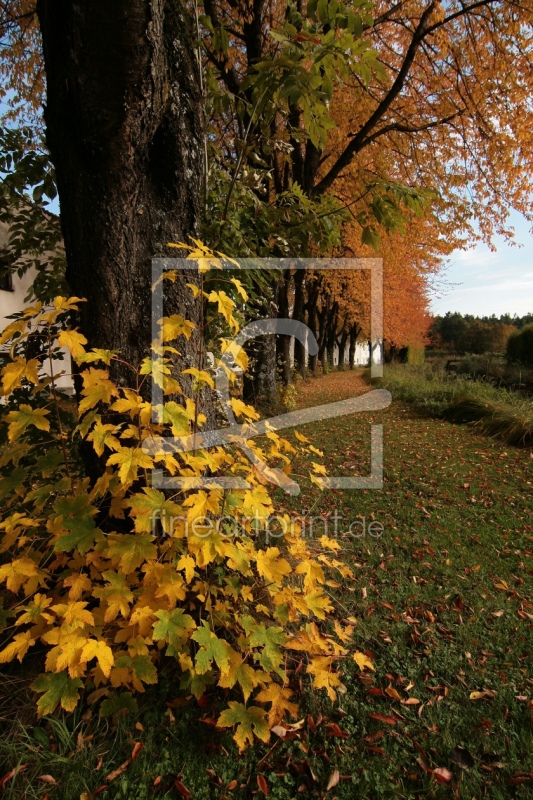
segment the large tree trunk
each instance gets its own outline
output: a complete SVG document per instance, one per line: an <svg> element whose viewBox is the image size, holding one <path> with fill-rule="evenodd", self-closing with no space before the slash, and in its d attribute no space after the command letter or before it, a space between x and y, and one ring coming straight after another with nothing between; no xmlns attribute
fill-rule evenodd
<svg viewBox="0 0 533 800"><path fill-rule="evenodd" d="M166 244L186 239L196 231L199 216L203 167L203 116L198 65L193 48L194 36L182 5L171 0L38 0L37 7L42 33L47 84L46 126L48 143L57 175L63 232L67 257L67 280L73 293L88 300L81 307L81 325L91 347L118 349L125 360L136 366L151 350L151 257L175 255ZM196 273L180 273L175 284L165 283L165 313L181 313L194 321L199 315L185 282L196 282ZM191 365L198 342L179 342L184 361ZM120 384L130 380L132 375L116 366L113 376Z"/></svg>
<svg viewBox="0 0 533 800"><path fill-rule="evenodd" d="M348 328L344 327L338 343L339 351L339 355L338 366L339 370L344 370L346 361L346 346L348 342L349 334Z"/></svg>
<svg viewBox="0 0 533 800"><path fill-rule="evenodd" d="M349 366L350 370L353 370L355 366L355 359L357 340L360 330L358 326L355 324L350 328L349 339Z"/></svg>
<svg viewBox="0 0 533 800"><path fill-rule="evenodd" d="M294 305L292 317L293 319L301 322L305 322L305 283L306 271L303 269L297 269L294 278ZM306 378L306 362L307 350L305 344L295 337L294 344L294 362L296 371L300 374L302 378Z"/></svg>
<svg viewBox="0 0 533 800"><path fill-rule="evenodd" d="M290 356L291 348L291 337L284 334L277 334L277 358L282 384L287 387L291 382L291 360ZM276 288L276 301L278 309L278 318L282 319L286 319L290 318L290 313L289 294L291 282L291 277L290 270L283 270Z"/></svg>

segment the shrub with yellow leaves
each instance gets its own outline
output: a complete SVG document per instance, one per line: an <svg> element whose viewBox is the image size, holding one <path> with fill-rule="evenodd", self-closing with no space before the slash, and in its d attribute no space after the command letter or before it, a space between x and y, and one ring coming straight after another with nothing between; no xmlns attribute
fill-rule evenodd
<svg viewBox="0 0 533 800"><path fill-rule="evenodd" d="M133 694L157 682L161 665L171 659L181 679L181 690L198 698L215 685L235 693L217 723L233 729L240 750L257 737L267 742L271 728L299 712L289 681L292 670L304 664L315 688L324 688L332 701L342 685L336 666L349 647L351 629L327 622L335 611L325 587L328 573L339 572L346 579L354 576L336 556L337 540L307 541L293 520L280 516L287 532L273 547L266 532L274 507L267 489L268 472L256 466L264 461L287 468L296 446L270 431L260 445L250 439L245 453L235 447L182 450L142 448L147 440L196 435L203 420L196 407L198 388L214 384L209 370L189 368L195 397L185 398L173 369L171 342L190 336L194 326L177 315L163 318L153 355L132 371L132 386L118 386L111 380L109 367L119 354L100 349L86 350L83 334L68 326L80 300L57 297L51 307L28 307L1 335L0 343L11 348L0 376L8 407L1 420L9 443L0 453L1 543L0 582L5 589L0 620L4 638L0 663L22 659L38 644L46 650L45 672L33 683L40 715L51 715L58 706L71 712L84 694L84 703L99 704L100 714L111 715L136 709ZM56 387L55 358L66 347L79 368L80 390L75 420ZM239 329L229 294L190 287L197 301L215 305L230 333ZM100 477L91 483L75 454L78 442L92 448L102 467ZM154 468L184 480L173 493L150 485ZM140 389L146 375L163 391L163 402L153 408ZM254 409L233 397L233 414L246 422L258 418ZM216 482L217 475L244 478L248 488L229 488ZM29 340L37 335L41 344L37 357L27 358ZM199 245L191 251L213 268L213 256ZM198 480L209 474L209 483L198 489ZM221 351L231 348L231 338L221 344Z"/></svg>

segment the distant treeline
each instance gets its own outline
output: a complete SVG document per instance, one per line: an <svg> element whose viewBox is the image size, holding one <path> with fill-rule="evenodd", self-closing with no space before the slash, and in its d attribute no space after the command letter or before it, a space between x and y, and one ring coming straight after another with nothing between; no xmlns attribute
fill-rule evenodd
<svg viewBox="0 0 533 800"><path fill-rule="evenodd" d="M522 316L508 314L485 316L463 315L457 312L449 312L445 315L435 317L429 331L430 341L433 347L460 354L481 354L489 352L498 353L505 353L507 349L507 344L511 336L533 323L533 312Z"/></svg>

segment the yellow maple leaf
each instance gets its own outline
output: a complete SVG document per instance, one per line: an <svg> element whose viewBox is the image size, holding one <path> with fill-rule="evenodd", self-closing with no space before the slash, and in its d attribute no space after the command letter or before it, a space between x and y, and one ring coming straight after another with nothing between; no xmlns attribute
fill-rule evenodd
<svg viewBox="0 0 533 800"><path fill-rule="evenodd" d="M27 326L27 322L23 319L20 319L10 323L0 334L0 346L6 343L12 339L16 333L21 334L25 331ZM20 337L17 337L17 340L20 341Z"/></svg>
<svg viewBox="0 0 533 800"><path fill-rule="evenodd" d="M235 307L234 301L223 291L218 292L212 291L207 296L208 302L216 302L218 305L218 310L226 320L232 329L236 332L238 331L239 327L237 322L233 316L233 311Z"/></svg>
<svg viewBox="0 0 533 800"><path fill-rule="evenodd" d="M195 324L185 319L179 315L175 314L168 317L164 317L160 320L162 341L170 341L175 339L180 335L184 335L187 340L190 339L191 333L195 328Z"/></svg>
<svg viewBox="0 0 533 800"><path fill-rule="evenodd" d="M269 739L270 733L263 709L256 706L247 707L242 704L235 701L229 701L229 708L224 710L221 714L217 722L219 727L228 727L237 726L235 731L234 738L240 750L244 750L247 744L253 744L254 739L254 735L266 743Z"/></svg>
<svg viewBox="0 0 533 800"><path fill-rule="evenodd" d="M24 583L27 587L30 580L39 578L40 571L34 561L28 558L21 558L13 561L0 567L0 582L6 581L6 588L16 594Z"/></svg>
<svg viewBox="0 0 533 800"><path fill-rule="evenodd" d="M289 701L293 694L292 689L284 688L275 682L271 682L267 687L263 688L255 698L255 700L261 703L270 703L271 707L268 713L268 721L271 728L283 720L287 714L295 718L298 712L298 705Z"/></svg>
<svg viewBox="0 0 533 800"><path fill-rule="evenodd" d="M237 652L231 651L229 658L229 665L226 671L222 672L219 679L218 684L221 688L231 689L237 683L240 685L245 702L247 702L253 690L265 677L265 673L261 670L256 670L247 664Z"/></svg>
<svg viewBox="0 0 533 800"><path fill-rule="evenodd" d="M67 604L56 604L50 608L59 616L63 618L65 629L71 628L75 629L84 625L94 626L95 623L93 615L86 607L88 602L74 601Z"/></svg>
<svg viewBox="0 0 533 800"><path fill-rule="evenodd" d="M328 596L323 593L321 589L316 589L309 592L304 595L305 602L309 611L315 616L320 619L325 619L327 613L333 612L333 606Z"/></svg>
<svg viewBox="0 0 533 800"><path fill-rule="evenodd" d="M111 406L111 410L115 410L120 413L129 413L131 418L134 419L139 413L145 401L143 399L138 393L130 389L121 389L125 396L116 400Z"/></svg>
<svg viewBox="0 0 533 800"><path fill-rule="evenodd" d="M194 559L189 555L182 555L179 559L176 565L177 569L185 571L185 578L187 583L191 583L194 577L195 573L196 563Z"/></svg>
<svg viewBox="0 0 533 800"><path fill-rule="evenodd" d="M240 280L234 277L235 278L231 278L231 282L236 286L238 292L245 302L248 300L248 295L242 284Z"/></svg>
<svg viewBox="0 0 533 800"><path fill-rule="evenodd" d="M208 385L210 388L214 388L214 382L212 377L209 373L204 370L200 370L194 367L192 367L182 371L182 374L188 374L192 375L194 379L193 384L193 390L196 390L196 388L200 388L204 385Z"/></svg>
<svg viewBox="0 0 533 800"><path fill-rule="evenodd" d="M327 471L325 467L315 462L312 462L312 464L314 472L323 475L327 475Z"/></svg>
<svg viewBox="0 0 533 800"><path fill-rule="evenodd" d="M101 401L105 404L109 404L112 397L118 395L118 390L115 384L110 380L108 370L92 368L83 371L82 376L84 387L81 393L84 396L79 405L79 411L80 415L93 408Z"/></svg>
<svg viewBox="0 0 533 800"><path fill-rule="evenodd" d="M70 588L68 597L71 601L75 601L79 600L83 593L92 589L92 583L86 574L75 573L63 580L63 585Z"/></svg>
<svg viewBox="0 0 533 800"><path fill-rule="evenodd" d="M266 550L259 550L256 555L256 563L259 574L269 582L276 585L281 584L285 576L289 575L292 571L290 564L284 558L280 557L280 550L276 547L271 547Z"/></svg>
<svg viewBox="0 0 533 800"><path fill-rule="evenodd" d="M254 408L254 407L246 404L238 398L231 398L230 403L233 410L237 417L242 416L248 419L252 420L259 419L260 415Z"/></svg>
<svg viewBox="0 0 533 800"><path fill-rule="evenodd" d="M272 502L265 487L261 485L257 485L251 490L244 493L241 510L247 516L251 518L265 519L270 513L272 509Z"/></svg>
<svg viewBox="0 0 533 800"><path fill-rule="evenodd" d="M23 383L24 378L37 386L39 380L38 375L39 363L35 358L28 361L20 355L13 360L7 363L2 369L1 373L2 377L3 391L6 395L16 389L21 387Z"/></svg>
<svg viewBox="0 0 533 800"><path fill-rule="evenodd" d="M103 424L98 420L87 437L88 440L93 442L94 449L98 457L102 455L106 447L112 450L116 451L120 449L121 445L118 439L113 435L116 431L116 427L112 424Z"/></svg>
<svg viewBox="0 0 533 800"><path fill-rule="evenodd" d="M16 635L11 643L0 652L0 663L6 663L11 661L16 657L21 663L28 650L35 642L31 635L31 631L26 631Z"/></svg>
<svg viewBox="0 0 533 800"><path fill-rule="evenodd" d="M335 689L342 685L338 674L332 671L333 658L326 656L312 658L307 667L307 672L313 676L313 684L314 688L324 688L333 703L336 698L336 693Z"/></svg>
<svg viewBox="0 0 533 800"><path fill-rule="evenodd" d="M306 590L312 590L316 587L317 583L323 584L325 581L324 571L320 565L311 559L307 559L300 562L295 570L296 574L304 575L304 586Z"/></svg>
<svg viewBox="0 0 533 800"><path fill-rule="evenodd" d="M114 661L113 653L110 647L102 640L90 639L83 648L81 655L81 663L85 663L96 657L99 666L105 676L109 677Z"/></svg>
<svg viewBox="0 0 533 800"><path fill-rule="evenodd" d="M188 508L187 517L187 522L190 523L206 517L209 512L217 514L220 507L220 499L221 497L220 492L211 491L208 495L205 491L200 491L191 495L183 502L183 506Z"/></svg>
<svg viewBox="0 0 533 800"><path fill-rule="evenodd" d="M85 350L84 345L86 345L87 341L86 337L78 331L73 329L68 329L60 331L57 340L60 346L68 349L74 359L84 354Z"/></svg>
<svg viewBox="0 0 533 800"><path fill-rule="evenodd" d="M84 667L80 663L80 658L82 650L87 641L86 637L79 634L79 629L68 632L59 632L58 643L47 655L45 666L46 670L57 672L67 668L71 677L79 677L84 671ZM52 643L50 637L46 637L46 641Z"/></svg>
<svg viewBox="0 0 533 800"><path fill-rule="evenodd" d="M53 305L56 311L62 312L69 310L78 310L77 303L84 301L80 298L76 297L72 297L68 298L61 296L56 296L53 301Z"/></svg>
<svg viewBox="0 0 533 800"><path fill-rule="evenodd" d="M121 450L111 455L107 461L107 465L111 465L115 464L119 466L118 474L120 482L126 486L131 485L136 479L140 468L145 468L149 469L153 466L153 462L151 458L139 448L121 448Z"/></svg>

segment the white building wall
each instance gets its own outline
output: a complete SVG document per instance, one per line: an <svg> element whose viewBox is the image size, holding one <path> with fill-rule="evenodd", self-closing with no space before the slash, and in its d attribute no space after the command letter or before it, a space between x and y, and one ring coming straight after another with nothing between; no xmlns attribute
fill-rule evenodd
<svg viewBox="0 0 533 800"><path fill-rule="evenodd" d="M22 311L27 304L25 298L30 288L34 278L34 270L30 269L21 277L14 274L12 280L13 290L0 290L0 332L12 321L8 317L14 313ZM71 364L70 355L67 350L63 349L63 361L54 361L54 374L61 373L57 378L56 383L57 388L72 395L74 391L71 375ZM46 361L42 371L42 375L50 374Z"/></svg>

